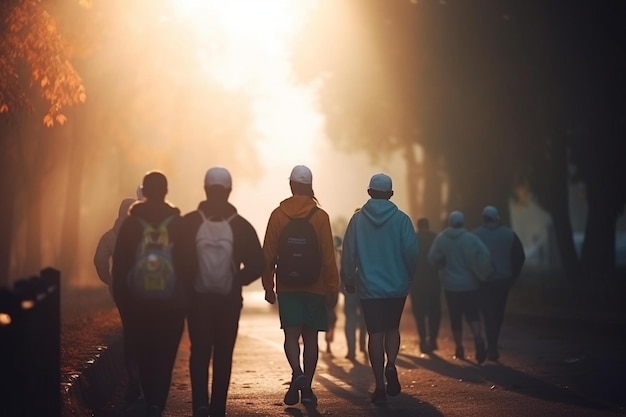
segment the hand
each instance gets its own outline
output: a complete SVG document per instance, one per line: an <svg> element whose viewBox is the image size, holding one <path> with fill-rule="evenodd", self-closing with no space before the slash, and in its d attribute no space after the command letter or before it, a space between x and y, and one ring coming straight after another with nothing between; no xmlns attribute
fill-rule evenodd
<svg viewBox="0 0 626 417"><path fill-rule="evenodd" d="M355 285L347 284L344 287L347 293L352 294L354 294L356 290Z"/></svg>
<svg viewBox="0 0 626 417"><path fill-rule="evenodd" d="M276 300L276 295L274 291L272 290L266 290L265 293L265 299L268 303L273 304L275 304Z"/></svg>

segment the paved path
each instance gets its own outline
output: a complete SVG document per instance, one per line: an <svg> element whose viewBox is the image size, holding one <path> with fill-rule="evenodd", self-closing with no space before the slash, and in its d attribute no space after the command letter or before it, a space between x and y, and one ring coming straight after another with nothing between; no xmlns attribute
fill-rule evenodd
<svg viewBox="0 0 626 417"><path fill-rule="evenodd" d="M281 403L291 374L283 353L277 311L263 301L261 293L247 293L234 358L234 364L227 411L229 416L293 416L392 417L553 416L583 417L604 416L626 416L626 325L601 321L583 321L511 314L506 318L502 336L500 363L488 362L479 367L473 360L461 361L452 358L454 348L448 328L449 322L444 318L437 356L427 356L419 353L413 318L407 308L402 320L402 347L397 364L403 389L398 397L390 398L385 408L369 404L369 393L373 386L373 377L366 358L361 354L355 362L345 359L346 348L343 336L343 314L339 315L332 355L321 353L313 389L319 397L319 406L308 409L301 405L287 406ZM190 389L188 365L189 343L185 333L180 347L165 417L191 416ZM99 410L95 416L122 416L133 415L114 406L105 411ZM473 359L473 345L466 327L466 354ZM320 334L320 351L324 350L325 342Z"/></svg>

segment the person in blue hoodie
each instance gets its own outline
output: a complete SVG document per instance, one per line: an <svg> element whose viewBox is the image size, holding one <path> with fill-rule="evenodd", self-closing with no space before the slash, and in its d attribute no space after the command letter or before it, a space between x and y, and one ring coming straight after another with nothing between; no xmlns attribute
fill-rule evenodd
<svg viewBox="0 0 626 417"><path fill-rule="evenodd" d="M464 226L464 215L459 211L453 211L448 217L448 227L438 234L429 250L428 257L429 262L440 269L446 301L448 308L451 330L456 347L455 356L459 359L465 359L464 349L462 341L462 318L466 319L474 338L476 360L480 364L486 360L486 349L483 336L480 315L479 287L481 281L487 280L492 273L491 258L489 250L477 236L467 230Z"/></svg>
<svg viewBox="0 0 626 417"><path fill-rule="evenodd" d="M472 231L490 250L494 271L489 280L481 284L480 292L487 344L487 359L493 361L499 360L498 343L500 329L503 321L508 293L519 275L525 261L525 254L522 243L516 233L508 227L500 223L499 211L493 206L486 206L483 211L483 224Z"/></svg>
<svg viewBox="0 0 626 417"><path fill-rule="evenodd" d="M375 404L386 404L386 395L395 396L399 394L401 389L395 364L400 344L399 324L412 279L415 273L418 255L417 239L411 218L399 209L390 199L393 195L392 180L389 176L380 173L371 177L368 190L370 198L350 219L344 238L341 263L341 278L346 292L351 293L358 287L369 339L368 346L370 361L376 385L370 400Z"/></svg>

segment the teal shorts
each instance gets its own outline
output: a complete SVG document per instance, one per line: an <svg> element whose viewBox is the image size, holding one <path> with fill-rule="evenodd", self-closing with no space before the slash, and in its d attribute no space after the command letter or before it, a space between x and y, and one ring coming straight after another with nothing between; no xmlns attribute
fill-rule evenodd
<svg viewBox="0 0 626 417"><path fill-rule="evenodd" d="M319 331L328 331L328 322L326 308L326 297L322 295L306 292L282 292L277 294L280 321L282 330L287 327L304 326Z"/></svg>

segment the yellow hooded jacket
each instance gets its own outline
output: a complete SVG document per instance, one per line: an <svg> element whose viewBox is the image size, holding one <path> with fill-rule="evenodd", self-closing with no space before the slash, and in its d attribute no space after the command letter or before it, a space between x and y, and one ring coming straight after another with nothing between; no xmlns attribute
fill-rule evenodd
<svg viewBox="0 0 626 417"><path fill-rule="evenodd" d="M317 203L309 197L300 195L295 195L282 201L279 206L271 213L268 223L263 246L264 257L266 266L262 276L262 282L265 290L273 290L275 285L275 267L280 233L289 221L289 217L294 218L305 218L311 210ZM305 286L288 286L276 281L276 292L303 291L324 295L330 293L336 293L339 289L339 276L335 259L334 243L328 214L321 208L314 213L310 220L317 234L322 260L321 277L315 283Z"/></svg>

